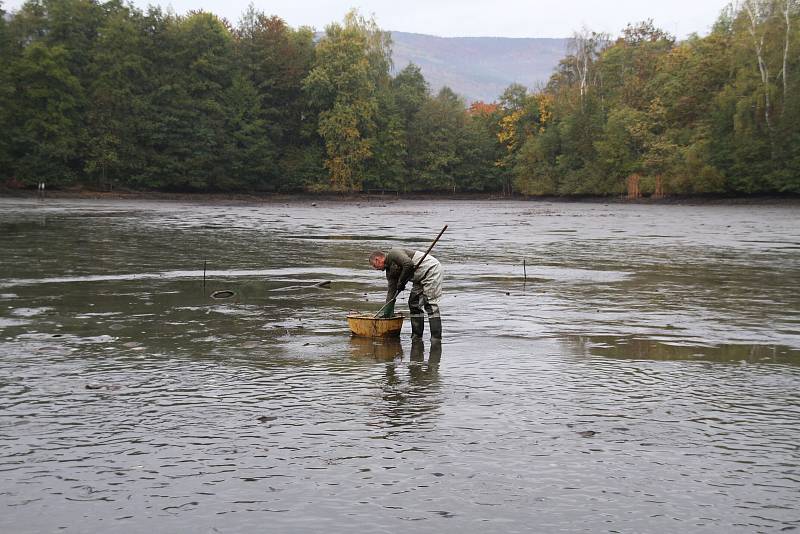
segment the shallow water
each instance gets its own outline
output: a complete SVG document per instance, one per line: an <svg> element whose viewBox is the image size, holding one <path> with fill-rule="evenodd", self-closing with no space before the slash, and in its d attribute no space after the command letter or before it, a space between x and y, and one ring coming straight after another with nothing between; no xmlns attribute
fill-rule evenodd
<svg viewBox="0 0 800 534"><path fill-rule="evenodd" d="M282 532L492 531L751 532L800 528L800 214L794 206L663 206L502 202L306 202L230 205L120 201L0 201L0 531L239 532L270 528ZM370 250L393 244L424 249L444 223L451 225L434 252L446 268L443 345L411 344L407 324L399 341L379 344L350 337L344 318L349 311L370 312L380 307L386 282L365 263Z"/></svg>

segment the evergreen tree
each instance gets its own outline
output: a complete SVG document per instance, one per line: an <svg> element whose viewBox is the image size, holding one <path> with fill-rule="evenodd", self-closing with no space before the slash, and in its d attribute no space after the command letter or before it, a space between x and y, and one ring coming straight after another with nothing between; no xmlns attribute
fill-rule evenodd
<svg viewBox="0 0 800 534"><path fill-rule="evenodd" d="M0 138L0 183L11 180L13 176L12 172L13 162L11 141L16 134L11 112L14 98L14 87L15 65L17 61L16 47L13 46L6 23L6 13L3 9L3 5L0 1L0 131L5 132Z"/></svg>
<svg viewBox="0 0 800 534"><path fill-rule="evenodd" d="M15 66L15 86L11 122L17 125L11 142L14 176L23 183L31 185L43 181L53 185L68 185L74 181L79 147L85 133L82 123L81 106L84 99L82 88L78 79L69 71L69 54L62 46L50 46L37 40L25 48L20 59Z"/></svg>
<svg viewBox="0 0 800 534"><path fill-rule="evenodd" d="M91 105L87 114L88 130L88 148L85 154L85 170L90 177L94 177L102 188L108 187L112 180L118 183L127 183L130 176L141 172L142 166L137 132L143 129L141 109L145 99L150 67L144 55L146 37L141 13L123 7L110 13L101 27L91 54L88 89Z"/></svg>

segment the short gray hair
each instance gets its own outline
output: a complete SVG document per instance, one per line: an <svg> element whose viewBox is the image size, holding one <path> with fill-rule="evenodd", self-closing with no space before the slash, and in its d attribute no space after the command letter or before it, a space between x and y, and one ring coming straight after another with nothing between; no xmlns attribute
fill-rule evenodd
<svg viewBox="0 0 800 534"><path fill-rule="evenodd" d="M370 264L372 264L377 258L381 257L385 257L385 253L383 251L379 250L375 250L370 254L369 259Z"/></svg>

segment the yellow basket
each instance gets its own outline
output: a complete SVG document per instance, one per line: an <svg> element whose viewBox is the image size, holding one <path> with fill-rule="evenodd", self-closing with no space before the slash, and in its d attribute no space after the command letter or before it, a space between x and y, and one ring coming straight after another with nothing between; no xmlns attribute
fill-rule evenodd
<svg viewBox="0 0 800 534"><path fill-rule="evenodd" d="M351 314L347 316L349 328L354 336L369 337L399 337L405 317L401 314L397 314L392 317L386 318L376 318L369 314Z"/></svg>

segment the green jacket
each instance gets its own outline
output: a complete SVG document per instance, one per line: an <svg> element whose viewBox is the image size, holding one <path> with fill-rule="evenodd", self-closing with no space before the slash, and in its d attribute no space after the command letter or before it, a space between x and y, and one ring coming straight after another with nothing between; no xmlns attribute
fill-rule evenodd
<svg viewBox="0 0 800 534"><path fill-rule="evenodd" d="M397 248L393 248L386 254L384 267L388 284L388 290L386 302L388 302L394 298L396 293L399 288L404 287L407 282L412 279L414 272L414 267L413 258L415 251L411 249Z"/></svg>

